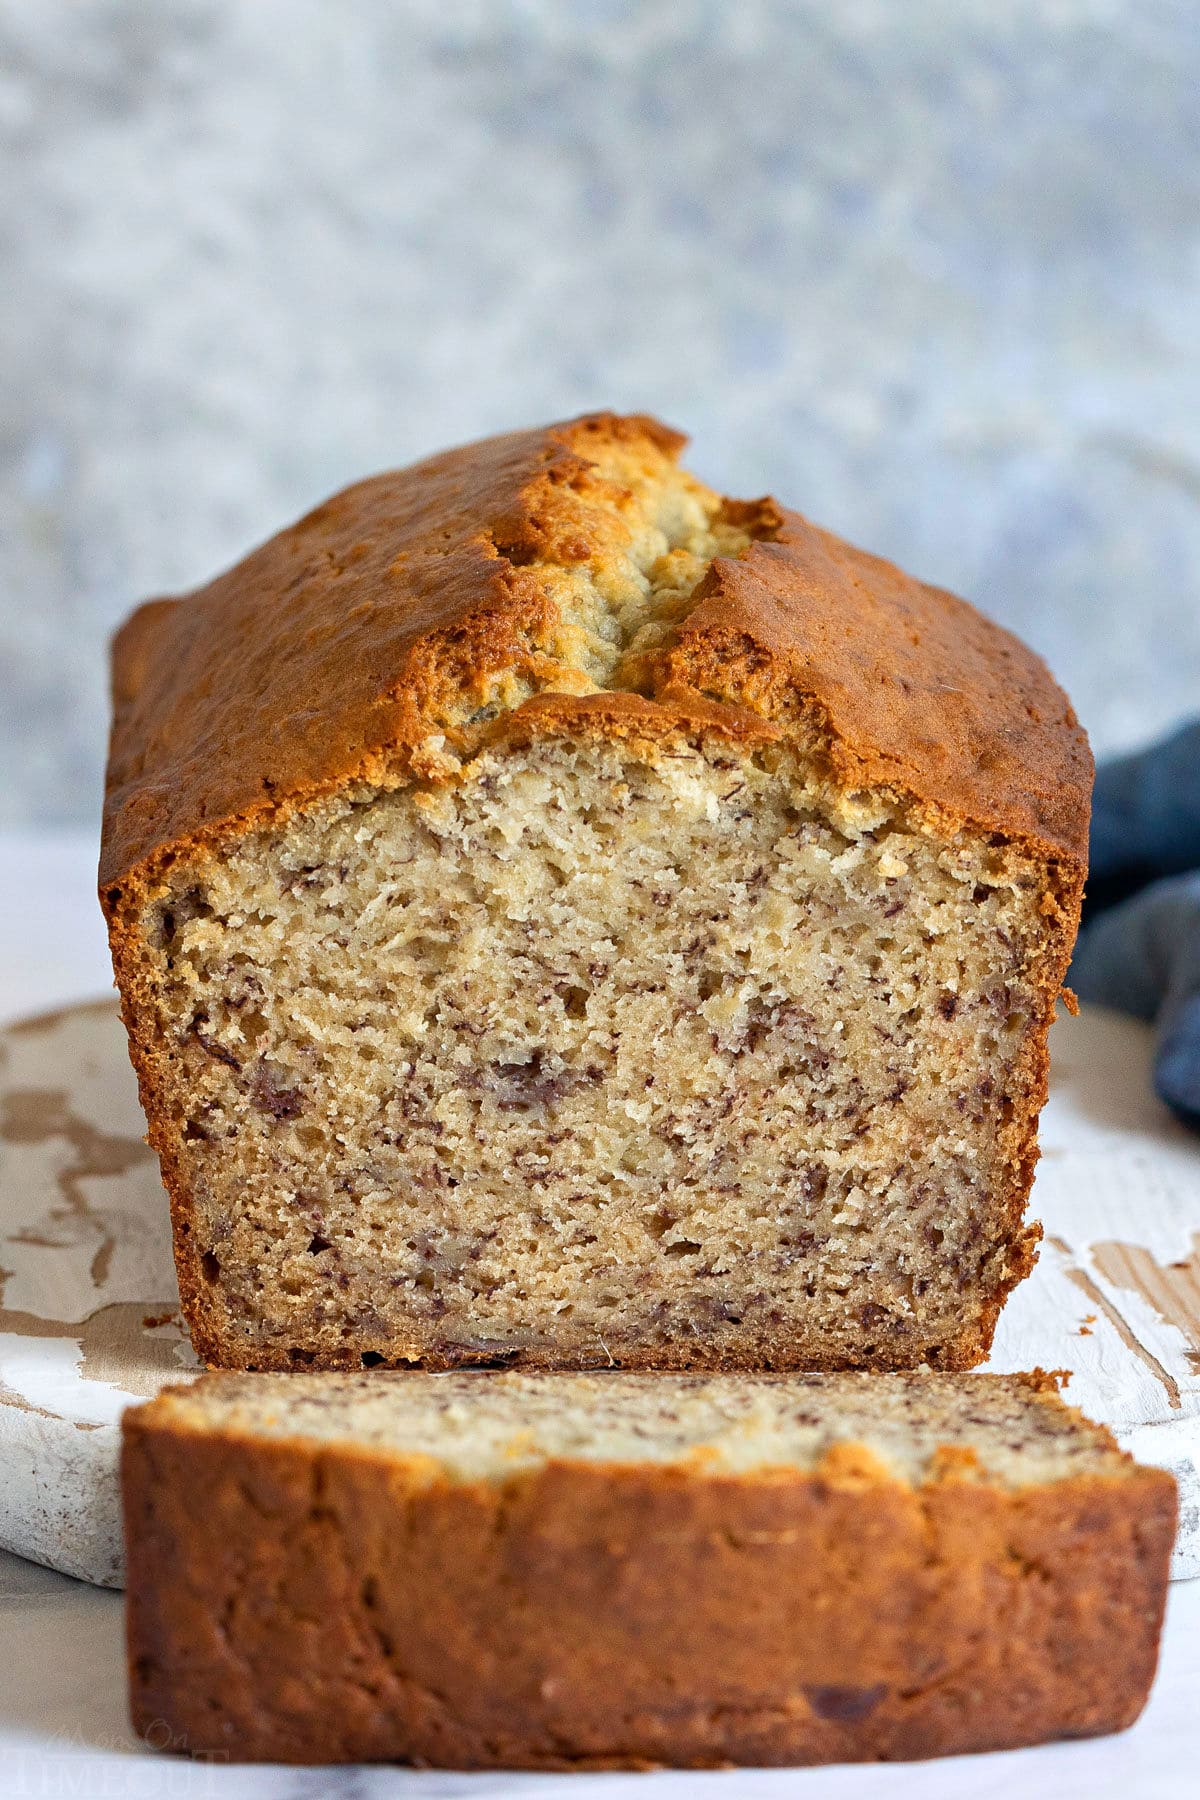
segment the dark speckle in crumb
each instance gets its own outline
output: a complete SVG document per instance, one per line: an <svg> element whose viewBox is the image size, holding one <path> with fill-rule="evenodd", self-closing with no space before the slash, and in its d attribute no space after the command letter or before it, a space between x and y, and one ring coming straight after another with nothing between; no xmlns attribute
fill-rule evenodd
<svg viewBox="0 0 1200 1800"><path fill-rule="evenodd" d="M299 1088L291 1084L287 1071L277 1065L265 1060L256 1067L251 1084L253 1103L262 1111L279 1120L291 1119L299 1115L304 1108L304 1097Z"/></svg>

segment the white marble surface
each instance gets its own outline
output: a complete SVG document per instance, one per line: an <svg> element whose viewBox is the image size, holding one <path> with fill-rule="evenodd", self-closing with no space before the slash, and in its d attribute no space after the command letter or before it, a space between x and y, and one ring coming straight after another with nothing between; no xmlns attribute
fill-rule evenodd
<svg viewBox="0 0 1200 1800"><path fill-rule="evenodd" d="M1194 704L1200 676L1200 254L1200 14L1185 0L844 0L453 0L253 0L0 0L0 665L9 680L0 711L0 818L85 820L94 814L105 731L104 636L138 598L195 584L348 479L484 433L600 405L657 410L695 434L694 465L735 494L771 489L825 523L978 601L1044 651L1103 748L1147 736Z"/></svg>
<svg viewBox="0 0 1200 1800"><path fill-rule="evenodd" d="M158 1800L369 1800L379 1797L522 1796L532 1800L593 1799L704 1800L940 1800L1069 1800L1193 1800L1200 1752L1200 1581L1172 1586L1160 1671L1147 1711L1132 1730L1117 1737L920 1765L799 1771L653 1775L499 1776L375 1769L307 1770L199 1765L152 1754L131 1735L125 1716L121 1598L0 1553L0 1791L7 1800L27 1796L142 1797ZM94 843L90 834L25 835L0 832L0 1020L102 991L108 981L106 951L93 896Z"/></svg>

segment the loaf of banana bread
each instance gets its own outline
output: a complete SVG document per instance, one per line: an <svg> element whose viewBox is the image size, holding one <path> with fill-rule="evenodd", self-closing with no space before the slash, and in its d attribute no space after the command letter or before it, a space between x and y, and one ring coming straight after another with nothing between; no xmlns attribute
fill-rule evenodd
<svg viewBox="0 0 1200 1800"><path fill-rule="evenodd" d="M648 419L601 415L474 445L348 489L195 595L144 606L119 633L101 884L133 1060L172 1206L180 1290L197 1349L213 1364L247 1368L516 1363L534 1367L968 1367L985 1355L1002 1300L1031 1264L1036 1232L1024 1219L1046 1077L1046 1037L1076 928L1085 857L1091 758L1067 701L1037 658L965 604L841 542L773 503L725 500L680 470L680 437Z"/></svg>
<svg viewBox="0 0 1200 1800"><path fill-rule="evenodd" d="M153 1743L230 1758L296 1762L401 1760L467 1768L751 1764L911 1758L1119 1730L1139 1714L1154 1673L1176 1505L1171 1476L1133 1463L1105 1432L1062 1404L1049 1377L929 1374L733 1376L358 1373L206 1376L126 1415L124 1448L129 1648L134 1725Z"/></svg>

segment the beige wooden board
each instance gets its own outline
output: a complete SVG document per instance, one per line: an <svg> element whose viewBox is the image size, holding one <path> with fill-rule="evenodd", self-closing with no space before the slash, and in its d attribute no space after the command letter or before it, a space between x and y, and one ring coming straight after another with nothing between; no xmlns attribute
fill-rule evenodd
<svg viewBox="0 0 1200 1800"><path fill-rule="evenodd" d="M118 1423L123 1407L196 1366L179 1316L166 1204L153 1158L142 1141L143 1124L115 1005L108 1000L35 1019L0 1033L0 1545L97 1583L120 1585L122 1566L117 1487ZM1047 1231L1038 1268L1014 1296L1001 1321L991 1366L1069 1368L1069 1398L1113 1428L1135 1454L1173 1468L1181 1487L1181 1526L1174 1573L1200 1574L1200 1140L1176 1126L1147 1090L1149 1032L1126 1019L1092 1010L1056 1025L1051 1098L1043 1120L1043 1155L1033 1200Z"/></svg>

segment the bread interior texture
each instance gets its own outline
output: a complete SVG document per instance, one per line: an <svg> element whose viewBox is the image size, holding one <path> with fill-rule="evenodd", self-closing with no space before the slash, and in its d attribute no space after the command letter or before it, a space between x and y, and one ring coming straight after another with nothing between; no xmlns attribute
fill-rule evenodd
<svg viewBox="0 0 1200 1800"><path fill-rule="evenodd" d="M932 1373L746 1375L528 1374L395 1374L215 1375L165 1394L145 1414L155 1424L188 1432L347 1447L354 1453L412 1459L429 1477L503 1482L551 1462L571 1461L627 1467L674 1463L702 1477L784 1468L811 1475L834 1450L851 1448L864 1454L843 1466L865 1477L919 1486L947 1470L1013 1488L1062 1480L1084 1473L1135 1475L1137 1466L1117 1449L1108 1433L1061 1403L1049 1377L976 1375L968 1379Z"/></svg>
<svg viewBox="0 0 1200 1800"><path fill-rule="evenodd" d="M929 836L886 805L820 788L789 753L674 744L644 756L607 743L551 740L478 754L455 784L339 798L190 869L156 908L152 952L195 1211L190 1229L212 1303L248 1363L335 1356L459 1360L554 1356L600 1365L647 1351L687 1365L754 1358L836 1367L863 1347L883 1365L942 1360L984 1295L1006 1288L1014 1221L1000 1201L1018 1180L1027 1034L1039 1018L1040 872L1012 850Z"/></svg>
<svg viewBox="0 0 1200 1800"><path fill-rule="evenodd" d="M562 494L577 559L522 564L545 594L544 635L522 670L491 670L457 699L428 745L424 779L342 792L265 829L176 862L141 923L160 1092L176 1135L170 1149L192 1210L177 1215L182 1281L205 1354L242 1367L391 1362L697 1366L969 1365L985 1352L996 1309L1029 1257L1019 1221L1029 1177L1029 1113L1041 1103L1046 869L1013 845L945 827L892 794L845 792L822 775L820 758L782 742L744 746L704 730L649 743L566 729L505 741L495 725L535 693L638 692L715 557L743 554L751 527L658 450L607 445L593 483Z"/></svg>

